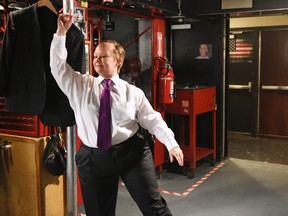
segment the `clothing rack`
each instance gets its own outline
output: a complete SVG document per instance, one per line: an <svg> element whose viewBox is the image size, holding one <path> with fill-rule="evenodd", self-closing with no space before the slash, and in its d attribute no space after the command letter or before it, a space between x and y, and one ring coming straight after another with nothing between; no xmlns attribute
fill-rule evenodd
<svg viewBox="0 0 288 216"><path fill-rule="evenodd" d="M75 160L74 160L76 152L76 127L75 125L73 126L67 127L66 139L67 145L67 215L69 216L73 216L77 215L77 177Z"/></svg>
<svg viewBox="0 0 288 216"><path fill-rule="evenodd" d="M76 152L76 127L75 125L73 126L67 127L66 139L67 145L67 215L70 216L74 216L78 214L77 211L77 177L75 160L74 160ZM74 1L72 0L63 0L63 7L64 7L66 11L73 5L74 5Z"/></svg>

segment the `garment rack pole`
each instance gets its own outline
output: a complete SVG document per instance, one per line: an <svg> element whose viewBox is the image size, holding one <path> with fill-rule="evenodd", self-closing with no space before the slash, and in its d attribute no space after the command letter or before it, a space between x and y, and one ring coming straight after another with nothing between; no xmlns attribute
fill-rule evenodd
<svg viewBox="0 0 288 216"><path fill-rule="evenodd" d="M67 127L66 139L67 147L67 215L70 216L77 216L77 184L76 167L75 160L74 160L76 152L76 127L75 125L73 126ZM63 13L68 13L71 8L72 11L72 15L74 11L74 0L63 0Z"/></svg>
<svg viewBox="0 0 288 216"><path fill-rule="evenodd" d="M66 141L67 139L67 215L70 216L77 216L77 182L76 169L76 165L74 160L76 151L76 126L75 125L67 128Z"/></svg>

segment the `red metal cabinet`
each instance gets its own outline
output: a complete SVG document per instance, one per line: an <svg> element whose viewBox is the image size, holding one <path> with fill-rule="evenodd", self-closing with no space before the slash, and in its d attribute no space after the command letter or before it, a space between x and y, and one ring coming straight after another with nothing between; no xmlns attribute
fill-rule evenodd
<svg viewBox="0 0 288 216"><path fill-rule="evenodd" d="M40 120L38 116L28 115L27 114L15 113L9 112L4 106L4 99L0 97L0 133L32 137L40 137L47 136L48 134L48 127L43 124Z"/></svg>
<svg viewBox="0 0 288 216"><path fill-rule="evenodd" d="M180 117L180 125L177 126L181 134L177 134L179 144L184 154L184 160L189 163L190 170L188 173L188 177L193 177L195 173L196 166L196 162L204 157L211 156L213 164L216 157L216 111L217 107L216 100L216 87L201 86L201 87L185 89L176 89L176 99L174 103L167 106L166 112ZM200 114L207 113L211 111L212 121L212 143L208 144L208 146L202 147L197 146L196 139L196 117ZM189 144L185 143L185 139L184 134L187 129L185 129L184 117L188 117L189 121L188 127L189 135Z"/></svg>

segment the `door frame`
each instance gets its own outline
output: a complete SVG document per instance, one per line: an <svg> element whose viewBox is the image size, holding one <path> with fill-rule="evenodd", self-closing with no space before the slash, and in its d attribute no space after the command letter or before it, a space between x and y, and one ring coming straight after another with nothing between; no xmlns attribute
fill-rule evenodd
<svg viewBox="0 0 288 216"><path fill-rule="evenodd" d="M260 84L259 75L259 59L260 48L259 44L260 44L259 30L255 28L252 29L250 28L233 29L229 28L228 33L240 31L241 32L252 32L253 36L253 62L255 62L255 65L253 65L254 70L256 74L251 76L251 80L252 84L251 89L251 107L252 105L251 112L251 121L249 118L249 123L251 126L250 133L240 132L239 133L251 135L252 137L256 137L258 135L258 131L259 103L259 82ZM227 78L226 83L227 81L227 96L228 94L229 95L229 79ZM227 55L227 63L229 66L229 47L226 55ZM228 65L227 76L228 78L229 77L231 73ZM230 132L228 127L227 129L229 133ZM227 113L229 113L229 110L227 110ZM228 101L229 100L229 96L228 97Z"/></svg>

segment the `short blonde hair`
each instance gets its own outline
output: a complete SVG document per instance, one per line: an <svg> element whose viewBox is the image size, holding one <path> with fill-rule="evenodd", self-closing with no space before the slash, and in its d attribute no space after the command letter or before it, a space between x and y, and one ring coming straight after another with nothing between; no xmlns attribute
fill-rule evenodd
<svg viewBox="0 0 288 216"><path fill-rule="evenodd" d="M111 39L106 39L101 42L102 43L110 43L114 45L114 47L113 54L116 60L119 60L120 58L120 63L117 69L118 69L118 73L119 73L121 68L122 68L124 62L125 56L125 51L123 47L116 41Z"/></svg>

